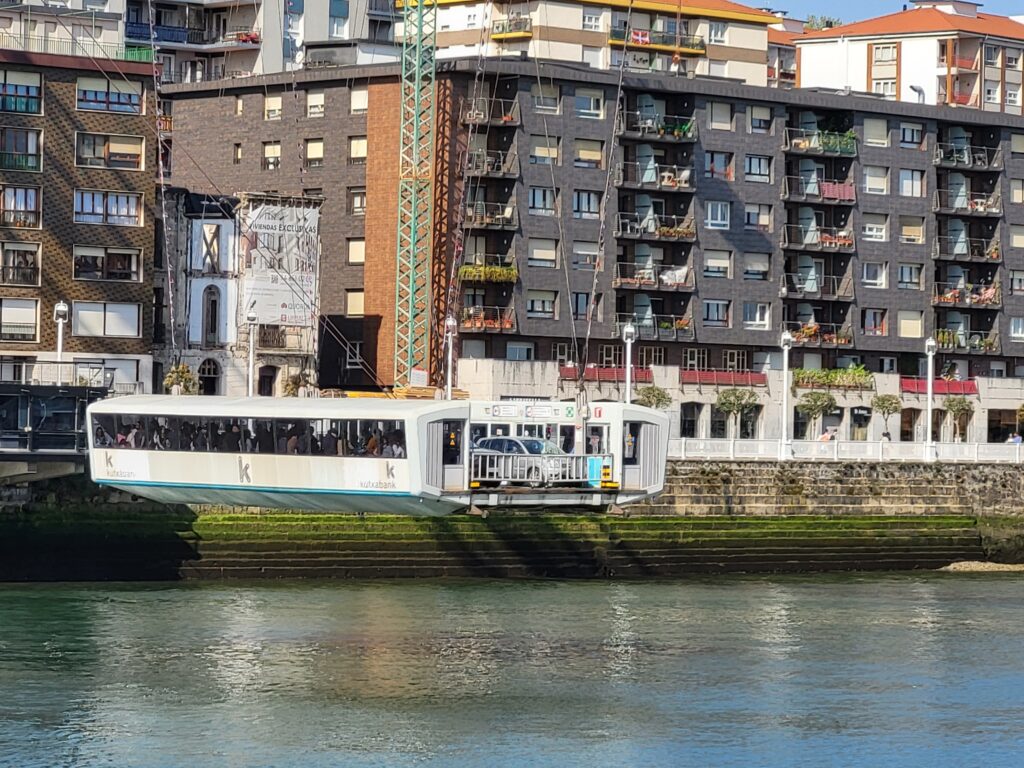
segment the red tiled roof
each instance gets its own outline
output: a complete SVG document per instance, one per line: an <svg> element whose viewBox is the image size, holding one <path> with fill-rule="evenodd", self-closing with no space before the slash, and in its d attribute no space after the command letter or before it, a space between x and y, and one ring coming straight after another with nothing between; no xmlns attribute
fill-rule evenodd
<svg viewBox="0 0 1024 768"><path fill-rule="evenodd" d="M846 37L933 33L951 33L962 32L975 35L985 35L1003 38L1024 40L1024 25L1005 16L977 13L975 17L946 13L934 8L917 8L822 30L812 31L800 36L799 40L813 40Z"/></svg>
<svg viewBox="0 0 1024 768"><path fill-rule="evenodd" d="M721 12L727 14L736 14L744 16L748 20L768 24L779 21L774 15L755 8L726 0L647 0L652 4L662 5L687 12L691 15L699 15L701 11Z"/></svg>
<svg viewBox="0 0 1024 768"><path fill-rule="evenodd" d="M802 35L788 31L768 28L768 43L772 45L792 47L795 46L795 40Z"/></svg>

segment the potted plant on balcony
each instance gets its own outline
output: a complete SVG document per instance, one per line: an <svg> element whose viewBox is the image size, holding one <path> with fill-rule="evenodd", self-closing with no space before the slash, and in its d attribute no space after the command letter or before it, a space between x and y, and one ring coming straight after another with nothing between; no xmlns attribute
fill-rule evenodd
<svg viewBox="0 0 1024 768"><path fill-rule="evenodd" d="M674 324L675 330L684 330L690 328L690 318L686 317L680 317L675 319Z"/></svg>

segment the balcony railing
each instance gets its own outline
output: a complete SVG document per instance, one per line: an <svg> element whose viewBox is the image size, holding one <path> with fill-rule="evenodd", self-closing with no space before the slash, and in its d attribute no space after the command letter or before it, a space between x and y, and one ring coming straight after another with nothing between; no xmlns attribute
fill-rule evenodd
<svg viewBox="0 0 1024 768"><path fill-rule="evenodd" d="M73 56L149 63L153 61L153 49L149 47L127 46L119 44L26 35L15 35L7 33L0 33L0 49L68 56Z"/></svg>
<svg viewBox="0 0 1024 768"><path fill-rule="evenodd" d="M955 56L947 61L946 56L940 56L937 64L941 67L948 66L951 68L961 69L971 71L977 71L978 67L978 62L977 57Z"/></svg>
<svg viewBox="0 0 1024 768"><path fill-rule="evenodd" d="M767 386L767 374L762 372L743 371L707 370L696 370L680 369L679 376L681 385L693 384L700 385L730 386Z"/></svg>
<svg viewBox="0 0 1024 768"><path fill-rule="evenodd" d="M617 184L630 187L647 188L671 191L675 190L690 191L694 190L693 168L688 166L626 162L617 164L615 178Z"/></svg>
<svg viewBox="0 0 1024 768"><path fill-rule="evenodd" d="M633 28L627 29L619 27L609 30L609 43L631 47L645 48L653 46L672 49L674 51L701 54L706 53L706 44L703 37L691 35L682 35L654 30Z"/></svg>
<svg viewBox="0 0 1024 768"><path fill-rule="evenodd" d="M979 103L979 95L966 91L955 91L950 95L940 92L938 100L941 103L954 104L960 106L977 106Z"/></svg>
<svg viewBox="0 0 1024 768"><path fill-rule="evenodd" d="M39 281L39 268L36 266L13 266L5 265L0 268L0 283L5 285L26 286L37 286Z"/></svg>
<svg viewBox="0 0 1024 768"><path fill-rule="evenodd" d="M494 175L492 176L517 175L519 171L518 153L513 151L486 150L478 149L469 151L467 158L467 171L470 175L479 176Z"/></svg>
<svg viewBox="0 0 1024 768"><path fill-rule="evenodd" d="M15 210L4 210L0 212L0 226L18 228L38 228L40 225L40 211Z"/></svg>
<svg viewBox="0 0 1024 768"><path fill-rule="evenodd" d="M499 99L483 97L476 97L468 100L464 106L462 116L463 122L470 124L478 124L495 123L509 125L518 125L520 121L520 112L518 99Z"/></svg>
<svg viewBox="0 0 1024 768"><path fill-rule="evenodd" d="M630 135L648 140L669 141L695 141L698 134L697 124L694 118L685 116L662 114L651 111L645 111L622 112L617 129L620 134Z"/></svg>
<svg viewBox="0 0 1024 768"><path fill-rule="evenodd" d="M947 143L940 143L936 145L933 157L933 161L935 165L963 168L986 169L998 169L1002 167L1002 153L1001 148L997 148Z"/></svg>
<svg viewBox="0 0 1024 768"><path fill-rule="evenodd" d="M855 242L852 228L814 227L808 227L798 224L786 224L783 231L783 247L793 249L844 251L854 250Z"/></svg>
<svg viewBox="0 0 1024 768"><path fill-rule="evenodd" d="M696 228L692 217L658 215L651 213L644 214L634 213L619 213L617 219L616 236L644 239L691 240L696 239Z"/></svg>
<svg viewBox="0 0 1024 768"><path fill-rule="evenodd" d="M783 199L817 201L828 203L853 204L856 200L856 189L853 181L824 180L814 177L786 176L783 183Z"/></svg>
<svg viewBox="0 0 1024 768"><path fill-rule="evenodd" d="M467 206L464 224L467 228L497 228L501 229L516 228L517 222L516 207L514 203L478 203L471 203Z"/></svg>
<svg viewBox="0 0 1024 768"><path fill-rule="evenodd" d="M368 0L367 11L370 16L380 18L390 18L395 16L399 13L396 9L396 4L390 0Z"/></svg>
<svg viewBox="0 0 1024 768"><path fill-rule="evenodd" d="M516 328L516 318L513 306L504 307L484 306L463 307L460 319L460 329L469 332L514 332Z"/></svg>
<svg viewBox="0 0 1024 768"><path fill-rule="evenodd" d="M514 255L508 254L468 254L463 257L463 263L459 268L459 280L466 282L499 283L515 283L519 277Z"/></svg>
<svg viewBox="0 0 1024 768"><path fill-rule="evenodd" d="M36 340L37 325L33 323L22 323L4 322L0 324L0 340L7 341L15 341L32 342Z"/></svg>
<svg viewBox="0 0 1024 768"><path fill-rule="evenodd" d="M972 380L958 381L948 381L944 379L932 379L933 395L975 395L979 394L977 382ZM927 378L900 376L900 393L927 395Z"/></svg>
<svg viewBox="0 0 1024 768"><path fill-rule="evenodd" d="M852 331L848 325L828 324L812 322L785 321L782 328L789 331L793 338L793 343L797 345L817 347L848 347L852 345L853 339Z"/></svg>
<svg viewBox="0 0 1024 768"><path fill-rule="evenodd" d="M932 304L937 306L976 307L994 308L1001 305L1001 288L998 284L984 285L958 283L935 283L933 291Z"/></svg>
<svg viewBox="0 0 1024 768"><path fill-rule="evenodd" d="M515 18L495 21L492 25L490 33L491 38L496 40L509 39L522 39L532 37L532 21L530 17L519 17Z"/></svg>
<svg viewBox="0 0 1024 768"><path fill-rule="evenodd" d="M41 166L41 153L0 152L0 169L18 171L39 171Z"/></svg>
<svg viewBox="0 0 1024 768"><path fill-rule="evenodd" d="M187 43L189 29L185 27L162 25L155 25L152 29L153 38L156 42ZM125 37L132 40L151 41L151 29L149 23L133 22L125 22Z"/></svg>
<svg viewBox="0 0 1024 768"><path fill-rule="evenodd" d="M163 133L170 133L173 129L173 118L169 115L161 115L157 117L157 122L158 130Z"/></svg>
<svg viewBox="0 0 1024 768"><path fill-rule="evenodd" d="M692 319L689 315L645 315L638 317L632 314L617 314L616 319L616 334L621 337L622 329L627 323L632 323L639 338L643 340L683 341L694 339L695 335Z"/></svg>
<svg viewBox="0 0 1024 768"><path fill-rule="evenodd" d="M783 275L781 279L780 292L780 298L811 298L852 300L854 296L852 280L849 275L837 276L798 273Z"/></svg>
<svg viewBox="0 0 1024 768"><path fill-rule="evenodd" d="M625 382L626 366L600 366L592 364L585 367L582 372L583 381L600 382ZM637 383L651 383L653 379L653 373L651 369L634 365L632 369L632 380ZM580 376L580 369L573 365L564 365L559 367L559 375L561 380L578 380Z"/></svg>
<svg viewBox="0 0 1024 768"><path fill-rule="evenodd" d="M615 265L615 275L611 284L616 288L630 288L640 290L655 290L688 291L694 290L695 283L693 270L687 265L640 264L627 262L620 262Z"/></svg>
<svg viewBox="0 0 1024 768"><path fill-rule="evenodd" d="M974 354L996 354L1000 353L999 335L997 330L988 331L972 332L957 328L940 328L935 331L934 336L940 351Z"/></svg>
<svg viewBox="0 0 1024 768"><path fill-rule="evenodd" d="M962 189L960 190L936 190L933 196L933 209L937 212L948 212L967 215L996 216L1001 215L1002 211L1001 201L998 194L973 193Z"/></svg>
<svg viewBox="0 0 1024 768"><path fill-rule="evenodd" d="M785 132L785 147L786 151L813 154L828 154L846 156L857 156L857 140L852 131L844 133L798 128L786 127Z"/></svg>
<svg viewBox="0 0 1024 768"><path fill-rule="evenodd" d="M940 236L933 242L933 259L986 262L1001 262L1001 251L998 236L991 239Z"/></svg>

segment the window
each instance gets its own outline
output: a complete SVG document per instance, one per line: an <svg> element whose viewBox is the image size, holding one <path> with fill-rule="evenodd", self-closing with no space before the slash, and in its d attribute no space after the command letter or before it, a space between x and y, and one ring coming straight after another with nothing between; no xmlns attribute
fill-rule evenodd
<svg viewBox="0 0 1024 768"><path fill-rule="evenodd" d="M585 292L573 292L571 295L571 301L572 315L574 320L585 320L588 318L590 294Z"/></svg>
<svg viewBox="0 0 1024 768"><path fill-rule="evenodd" d="M900 146L906 148L912 148L916 149L921 148L923 140L923 125L916 123L910 123L904 122L900 124Z"/></svg>
<svg viewBox="0 0 1024 768"><path fill-rule="evenodd" d="M771 131L772 113L770 107L760 106L750 106L748 110L749 120L749 131L753 134L769 134Z"/></svg>
<svg viewBox="0 0 1024 768"><path fill-rule="evenodd" d="M704 157L705 165L705 177L732 180L733 176L732 169L732 153L710 151L705 153Z"/></svg>
<svg viewBox="0 0 1024 768"><path fill-rule="evenodd" d="M1016 204L1020 204L1024 203L1024 179L1014 179L1010 178L1011 203Z"/></svg>
<svg viewBox="0 0 1024 768"><path fill-rule="evenodd" d="M904 169L900 169L899 174L899 196L922 197L924 194L924 172L920 170Z"/></svg>
<svg viewBox="0 0 1024 768"><path fill-rule="evenodd" d="M1018 341L1024 340L1024 317L1010 317L1010 335L1013 340Z"/></svg>
<svg viewBox="0 0 1024 768"><path fill-rule="evenodd" d="M2 257L0 264L0 285L35 286L39 285L40 265L40 244L7 242L0 244L0 253Z"/></svg>
<svg viewBox="0 0 1024 768"><path fill-rule="evenodd" d="M872 93L882 96L887 99L894 99L896 96L896 83L895 79L877 79L872 81Z"/></svg>
<svg viewBox="0 0 1024 768"><path fill-rule="evenodd" d="M986 65L991 66L998 66L999 62L999 48L991 45L986 45L984 48L984 60Z"/></svg>
<svg viewBox="0 0 1024 768"><path fill-rule="evenodd" d="M361 290L346 290L346 315L352 317L359 317L364 316L364 292Z"/></svg>
<svg viewBox="0 0 1024 768"><path fill-rule="evenodd" d="M0 340L4 341L27 342L33 342L37 341L38 311L38 301L34 299L17 299L0 297Z"/></svg>
<svg viewBox="0 0 1024 768"><path fill-rule="evenodd" d="M347 196L348 204L348 213L352 215L356 215L360 216L365 215L366 207L366 192L365 188L349 188Z"/></svg>
<svg viewBox="0 0 1024 768"><path fill-rule="evenodd" d="M241 95L235 95L235 115L242 115L244 103Z"/></svg>
<svg viewBox="0 0 1024 768"><path fill-rule="evenodd" d="M548 114L558 114L560 110L560 86L553 84L533 84L531 87L531 94L535 111L539 113Z"/></svg>
<svg viewBox="0 0 1024 768"><path fill-rule="evenodd" d="M141 333L141 308L140 304L91 302L73 302L72 313L72 334L76 336L103 337L139 337Z"/></svg>
<svg viewBox="0 0 1024 768"><path fill-rule="evenodd" d="M770 254L766 253L748 253L743 256L744 271L742 279L747 280L767 281L769 277L770 267Z"/></svg>
<svg viewBox="0 0 1024 768"><path fill-rule="evenodd" d="M1010 270L1010 293L1013 295L1024 295L1024 271L1020 270Z"/></svg>
<svg viewBox="0 0 1024 768"><path fill-rule="evenodd" d="M506 344L506 359L513 361L530 361L535 359L535 342L511 341Z"/></svg>
<svg viewBox="0 0 1024 768"><path fill-rule="evenodd" d="M582 20L582 29L585 31L601 32L601 13L584 10Z"/></svg>
<svg viewBox="0 0 1024 768"><path fill-rule="evenodd" d="M923 217L913 216L901 216L899 217L900 235L900 242L907 244L924 244L924 231L925 223Z"/></svg>
<svg viewBox="0 0 1024 768"><path fill-rule="evenodd" d="M529 160L530 164L549 165L558 164L559 155L558 136L551 137L531 135L530 140L530 151Z"/></svg>
<svg viewBox="0 0 1024 768"><path fill-rule="evenodd" d="M368 143L366 136L351 136L348 141L348 165L362 165L366 164Z"/></svg>
<svg viewBox="0 0 1024 768"><path fill-rule="evenodd" d="M572 246L573 266L580 269L595 269L598 264L598 243L590 241L574 241Z"/></svg>
<svg viewBox="0 0 1024 768"><path fill-rule="evenodd" d="M1020 106L1020 84L1006 83L1004 96L1006 106Z"/></svg>
<svg viewBox="0 0 1024 768"><path fill-rule="evenodd" d="M541 319L555 319L555 308L557 297L557 292L544 290L527 290L527 317Z"/></svg>
<svg viewBox="0 0 1024 768"><path fill-rule="evenodd" d="M729 229L730 225L730 202L708 201L706 204L706 215L705 226L710 229Z"/></svg>
<svg viewBox="0 0 1024 768"><path fill-rule="evenodd" d="M732 107L731 103L723 102L708 102L709 127L713 129L726 130L732 130Z"/></svg>
<svg viewBox="0 0 1024 768"><path fill-rule="evenodd" d="M666 355L666 351L664 347L658 346L645 346L638 348L638 357L637 366L643 368L649 368L656 365L665 365Z"/></svg>
<svg viewBox="0 0 1024 768"><path fill-rule="evenodd" d="M770 324L771 304L767 303L749 302L744 302L743 307L743 328L751 330L770 330Z"/></svg>
<svg viewBox="0 0 1024 768"><path fill-rule="evenodd" d="M604 143L599 140L576 139L574 143L574 166L580 168L601 169L605 166L603 160L604 154Z"/></svg>
<svg viewBox="0 0 1024 768"><path fill-rule="evenodd" d="M863 167L863 184L864 192L868 194L873 194L886 195L889 191L888 186L889 168L880 166L866 166Z"/></svg>
<svg viewBox="0 0 1024 768"><path fill-rule="evenodd" d="M282 97L279 95L268 95L264 96L264 121L277 120L281 119L282 113Z"/></svg>
<svg viewBox="0 0 1024 768"><path fill-rule="evenodd" d="M923 338L924 334L923 327L923 313L919 310L898 310L897 315L897 336L904 338Z"/></svg>
<svg viewBox="0 0 1024 768"><path fill-rule="evenodd" d="M682 367L686 370L708 370L708 352L707 348L700 348L688 347L683 350L684 353Z"/></svg>
<svg viewBox="0 0 1024 768"><path fill-rule="evenodd" d="M142 225L142 196L137 194L76 189L74 193L74 222L79 223L104 224L138 227Z"/></svg>
<svg viewBox="0 0 1024 768"><path fill-rule="evenodd" d="M882 309L864 309L862 312L862 329L865 336L883 336L887 335L886 317L886 310Z"/></svg>
<svg viewBox="0 0 1024 768"><path fill-rule="evenodd" d="M328 39L343 39L345 36L345 29L347 20L345 17L329 16L328 21Z"/></svg>
<svg viewBox="0 0 1024 768"><path fill-rule="evenodd" d="M772 206L768 204L748 203L744 207L744 229L750 231L770 232L772 227Z"/></svg>
<svg viewBox="0 0 1024 768"><path fill-rule="evenodd" d="M0 226L20 228L37 228L41 225L40 192L39 187L20 187L3 185L0 189L2 189L2 209L0 209Z"/></svg>
<svg viewBox="0 0 1024 768"><path fill-rule="evenodd" d="M874 63L891 63L896 61L896 45L875 45L873 49L873 55Z"/></svg>
<svg viewBox="0 0 1024 768"><path fill-rule="evenodd" d="M35 73L7 70L0 70L0 111L18 113L39 114L42 110L41 74Z"/></svg>
<svg viewBox="0 0 1024 768"><path fill-rule="evenodd" d="M771 179L771 157L767 156L753 155L746 155L744 163L745 176L745 180L749 182L760 183L770 183Z"/></svg>
<svg viewBox="0 0 1024 768"><path fill-rule="evenodd" d="M347 242L347 259L349 264L365 264L365 239L361 238L350 238Z"/></svg>
<svg viewBox="0 0 1024 768"><path fill-rule="evenodd" d="M313 168L322 167L324 163L324 148L323 139L305 139L304 162L304 168Z"/></svg>
<svg viewBox="0 0 1024 768"><path fill-rule="evenodd" d="M553 216L555 213L555 201L556 191L548 187L529 187L529 213L535 215Z"/></svg>
<svg viewBox="0 0 1024 768"><path fill-rule="evenodd" d="M306 116L309 118L322 118L325 114L325 92L321 89L311 90L306 92Z"/></svg>
<svg viewBox="0 0 1024 768"><path fill-rule="evenodd" d="M365 114L368 109L368 89L366 85L354 86L350 89L350 114Z"/></svg>
<svg viewBox="0 0 1024 768"><path fill-rule="evenodd" d="M77 82L77 108L81 110L117 112L135 114L142 114L142 96L143 90L141 82L127 82L104 78L80 77Z"/></svg>
<svg viewBox="0 0 1024 768"><path fill-rule="evenodd" d="M569 344L566 342L554 342L551 347L551 359L563 366L572 360L569 349ZM463 352L463 357L466 357Z"/></svg>
<svg viewBox="0 0 1024 768"><path fill-rule="evenodd" d="M1008 48L1004 49L1005 65L1007 69L1019 69L1021 50Z"/></svg>
<svg viewBox="0 0 1024 768"><path fill-rule="evenodd" d="M873 146L885 147L889 146L889 139L888 124L885 119L877 118L864 118L864 145Z"/></svg>
<svg viewBox="0 0 1024 768"><path fill-rule="evenodd" d="M725 22L717 22L711 21L709 24L708 42L714 44L724 44L726 41L727 25Z"/></svg>
<svg viewBox="0 0 1024 768"><path fill-rule="evenodd" d="M265 170L276 170L280 168L281 164L281 145L278 140L273 142L263 142L263 153L262 168Z"/></svg>
<svg viewBox="0 0 1024 768"><path fill-rule="evenodd" d="M624 359L623 346L621 343L611 345L603 344L598 347L598 367L622 367Z"/></svg>
<svg viewBox="0 0 1024 768"><path fill-rule="evenodd" d="M867 288L885 288L887 283L887 264L880 262L866 262L862 264L862 285Z"/></svg>
<svg viewBox="0 0 1024 768"><path fill-rule="evenodd" d="M555 268L557 265L557 259L558 241L554 239L534 238L529 238L528 243L528 266L543 268Z"/></svg>
<svg viewBox="0 0 1024 768"><path fill-rule="evenodd" d="M242 145L239 143L235 143L233 146L233 153L232 158L233 164L237 165L241 164L242 156Z"/></svg>
<svg viewBox="0 0 1024 768"><path fill-rule="evenodd" d="M862 221L862 231L863 239L868 241L885 242L888 240L887 227L888 218L887 214L869 213L864 213Z"/></svg>
<svg viewBox="0 0 1024 768"><path fill-rule="evenodd" d="M902 263L898 265L898 279L897 286L899 289L918 290L922 289L922 266L918 264Z"/></svg>
<svg viewBox="0 0 1024 768"><path fill-rule="evenodd" d="M221 343L220 332L220 319L221 297L219 287L211 285L204 289L202 297L202 344L207 345L217 345Z"/></svg>
<svg viewBox="0 0 1024 768"><path fill-rule="evenodd" d="M575 100L576 117L586 119L600 119L604 117L603 108L603 100L604 96L603 91L586 89L576 89Z"/></svg>
<svg viewBox="0 0 1024 768"><path fill-rule="evenodd" d="M581 47L581 59L582 63L592 68L601 69L603 60L603 49L599 47L587 46L585 45Z"/></svg>
<svg viewBox="0 0 1024 768"><path fill-rule="evenodd" d="M346 369L358 369L362 368L364 360L362 355L363 341L348 341L345 346L346 357L345 364Z"/></svg>
<svg viewBox="0 0 1024 768"><path fill-rule="evenodd" d="M74 280L103 280L129 282L137 282L141 279L140 260L140 252L134 249L103 247L79 246L75 245L73 256L73 270Z"/></svg>
<svg viewBox="0 0 1024 768"><path fill-rule="evenodd" d="M731 252L722 250L706 250L704 253L704 263L703 276L707 278L731 278Z"/></svg>
<svg viewBox="0 0 1024 768"><path fill-rule="evenodd" d="M0 168L18 171L37 171L41 170L40 131L18 128L1 128L0 133Z"/></svg>
<svg viewBox="0 0 1024 768"><path fill-rule="evenodd" d="M725 300L709 300L703 301L703 325L706 327L729 327L730 323L729 312L730 302Z"/></svg>
<svg viewBox="0 0 1024 768"><path fill-rule="evenodd" d="M1015 248L1024 248L1024 225L1010 225L1009 230L1009 246Z"/></svg>
<svg viewBox="0 0 1024 768"><path fill-rule="evenodd" d="M596 219L600 217L600 210L602 193L595 191L575 190L573 196L573 217L584 219Z"/></svg>
<svg viewBox="0 0 1024 768"><path fill-rule="evenodd" d="M1011 152L1014 154L1024 154L1024 134L1019 134L1013 133L1011 136Z"/></svg>

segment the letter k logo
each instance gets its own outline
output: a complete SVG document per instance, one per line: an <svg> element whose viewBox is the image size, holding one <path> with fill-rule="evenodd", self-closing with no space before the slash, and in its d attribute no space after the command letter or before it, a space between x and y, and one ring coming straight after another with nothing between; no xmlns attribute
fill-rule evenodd
<svg viewBox="0 0 1024 768"><path fill-rule="evenodd" d="M106 469L111 470L113 469L113 464L111 454L110 456L109 451L105 456L105 463Z"/></svg>
<svg viewBox="0 0 1024 768"><path fill-rule="evenodd" d="M238 457L238 462L239 482L244 483L252 483L249 472L250 465L243 461L242 457Z"/></svg>
<svg viewBox="0 0 1024 768"><path fill-rule="evenodd" d="M393 480L395 476L395 468L390 462L386 462L386 476L388 480Z"/></svg>

